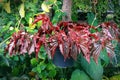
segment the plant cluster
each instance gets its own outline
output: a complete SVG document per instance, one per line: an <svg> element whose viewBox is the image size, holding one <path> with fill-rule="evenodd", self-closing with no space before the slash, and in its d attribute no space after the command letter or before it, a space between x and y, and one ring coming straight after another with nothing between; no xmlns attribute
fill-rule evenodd
<svg viewBox="0 0 120 80"><path fill-rule="evenodd" d="M118 69L120 65L119 60L120 51L116 41L113 39L117 39L119 36L119 30L113 22L108 22L98 25L98 23L103 22L108 18L102 14L106 14L107 10L113 10L112 19L119 24L119 0L113 0L115 1L109 0L102 1L100 0L85 0L87 1L79 0L74 0L72 8L72 20L79 23L69 22L58 22L63 19L61 17L65 15L61 9L64 2L63 0L7 0L1 0L0 3L0 40L0 79L20 79L22 80L27 78L32 79L43 79L41 80L48 79L67 79L76 80L76 78L80 80L89 80L88 77L94 80L102 80L103 76L105 76L109 78L114 75L119 74L119 69ZM46 52L49 53L49 57L55 58L54 52L56 47L60 49L66 60L71 57L75 59L75 66L67 68L63 68L55 67L52 62L48 58ZM5 52L7 55L3 57L4 53L4 49L7 43L8 44L7 49L10 55L16 55L14 56L10 56ZM48 16L44 15L38 15L35 13L48 13L51 19L49 20ZM81 19L83 23L83 19L90 25L84 24L79 24ZM114 46L115 50L116 57L110 58L107 55L114 56ZM33 22L35 14L37 16L34 22ZM89 64L85 58L89 61L89 57L91 57ZM96 64L94 60L97 62L97 56L98 58L98 63ZM35 58L34 51L38 59ZM75 57L80 54L77 59L77 61ZM85 15L79 16L85 12ZM112 62L113 65L107 65ZM117 62L113 61L114 58ZM96 9L96 14L94 13ZM78 53L81 52L82 54ZM18 55L23 54L25 55Z"/></svg>
<svg viewBox="0 0 120 80"><path fill-rule="evenodd" d="M83 55L88 62L90 62L90 58L92 55L96 63L99 55L102 49L106 48L108 55L112 57L114 54L114 48L111 42L113 40L119 40L120 31L119 28L117 28L116 24L112 22L107 22L103 23L96 27L85 24L81 24L72 22L61 22L59 23L55 26L53 26L49 18L49 17L44 14L40 14L38 15L37 15L33 23L33 25L40 21L42 21L42 24L39 29L38 32L33 35L29 35L27 32L23 31L19 31L13 34L8 45L6 49L6 51L8 51L10 55L18 53L18 54L22 54L26 53L30 54L34 52L36 53L36 56L38 56L38 53L42 45L44 46L46 51L49 56L53 58L56 48L60 47L59 48L60 50L65 59L71 57L76 60L77 59L77 55L81 53L81 51ZM90 30L93 29L96 31L93 33L91 33Z"/></svg>

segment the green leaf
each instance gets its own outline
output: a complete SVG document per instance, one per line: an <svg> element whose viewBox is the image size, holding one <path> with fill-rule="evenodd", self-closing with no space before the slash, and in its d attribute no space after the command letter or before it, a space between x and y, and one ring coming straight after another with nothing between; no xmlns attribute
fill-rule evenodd
<svg viewBox="0 0 120 80"><path fill-rule="evenodd" d="M45 60L47 56L45 50L43 46L40 48L40 51L38 55L39 58Z"/></svg>
<svg viewBox="0 0 120 80"><path fill-rule="evenodd" d="M17 56L13 56L13 60L15 61L19 61L19 57Z"/></svg>
<svg viewBox="0 0 120 80"><path fill-rule="evenodd" d="M96 26L98 25L98 22L94 14L92 13L87 13L87 21L89 25Z"/></svg>
<svg viewBox="0 0 120 80"><path fill-rule="evenodd" d="M48 3L52 5L53 4L57 2L57 0L49 0Z"/></svg>
<svg viewBox="0 0 120 80"><path fill-rule="evenodd" d="M38 63L37 59L36 58L32 58L30 62L31 62L32 66L36 66Z"/></svg>
<svg viewBox="0 0 120 80"><path fill-rule="evenodd" d="M2 33L6 31L8 31L9 28L12 23L12 21L10 21L6 24L8 25L3 26L2 30L1 31Z"/></svg>
<svg viewBox="0 0 120 80"><path fill-rule="evenodd" d="M115 75L109 78L111 79L108 80L120 80L120 74L116 75Z"/></svg>
<svg viewBox="0 0 120 80"><path fill-rule="evenodd" d="M3 7L7 13L11 13L10 5L10 1L6 3L5 3Z"/></svg>
<svg viewBox="0 0 120 80"><path fill-rule="evenodd" d="M50 11L49 8L50 10L50 5L47 5L44 1L41 6L42 10L45 12L49 12Z"/></svg>
<svg viewBox="0 0 120 80"><path fill-rule="evenodd" d="M31 13L27 13L26 17L25 15L25 20L26 20L28 24L29 22L29 18L33 16L34 15L30 12Z"/></svg>
<svg viewBox="0 0 120 80"><path fill-rule="evenodd" d="M51 77L54 77L56 74L56 70L54 69L50 71L49 70L49 75L47 76Z"/></svg>
<svg viewBox="0 0 120 80"><path fill-rule="evenodd" d="M38 20L37 25L38 30L40 28L42 24L42 20L40 21L39 22Z"/></svg>
<svg viewBox="0 0 120 80"><path fill-rule="evenodd" d="M21 18L25 17L25 12L24 8L24 4L23 2L20 6L19 15L20 13Z"/></svg>
<svg viewBox="0 0 120 80"><path fill-rule="evenodd" d="M39 70L39 66L38 68L36 67L34 68L32 68L33 73L34 72L37 72ZM41 70L40 69L40 71L41 71Z"/></svg>
<svg viewBox="0 0 120 80"><path fill-rule="evenodd" d="M54 24L58 23L64 14L64 13L59 10L58 10L54 13L56 13L52 20L53 25Z"/></svg>
<svg viewBox="0 0 120 80"><path fill-rule="evenodd" d="M100 53L100 58L106 63L104 64L108 64L110 60L107 54L106 48L104 48Z"/></svg>
<svg viewBox="0 0 120 80"><path fill-rule="evenodd" d="M33 0L33 3L38 3L38 0Z"/></svg>
<svg viewBox="0 0 120 80"><path fill-rule="evenodd" d="M9 62L8 62L7 58L3 57L5 56L0 55L0 67L7 66L9 66Z"/></svg>
<svg viewBox="0 0 120 80"><path fill-rule="evenodd" d="M89 64L88 62L87 62L85 58L81 55L78 59L80 59L77 61L79 61L82 67L86 72L88 74L89 74L90 77L94 80L102 80L103 71L103 67L102 67L100 59L98 59L98 63L97 65L93 59L92 57Z"/></svg>
<svg viewBox="0 0 120 80"><path fill-rule="evenodd" d="M53 64L49 63L47 65L47 70L51 70L55 69L55 66Z"/></svg>
<svg viewBox="0 0 120 80"><path fill-rule="evenodd" d="M41 71L40 65L37 65L36 70L34 68L34 71L38 72L40 74L42 70Z"/></svg>
<svg viewBox="0 0 120 80"><path fill-rule="evenodd" d="M12 75L15 76L19 75L19 71L20 72L18 67L14 67L12 70Z"/></svg>
<svg viewBox="0 0 120 80"><path fill-rule="evenodd" d="M38 8L37 8L35 3L32 3L28 2L23 4L25 4L25 8L28 10L26 11L28 16L28 14L33 14L33 15L37 12Z"/></svg>
<svg viewBox="0 0 120 80"><path fill-rule="evenodd" d="M25 57L21 55L20 57L19 55L20 61L24 62L25 58Z"/></svg>
<svg viewBox="0 0 120 80"><path fill-rule="evenodd" d="M26 1L24 0L20 0L24 3Z"/></svg>
<svg viewBox="0 0 120 80"><path fill-rule="evenodd" d="M33 34L38 31L35 29L31 29L30 27L26 27L25 28L27 31L28 32Z"/></svg>
<svg viewBox="0 0 120 80"><path fill-rule="evenodd" d="M45 61L39 63L41 64L39 65L41 70L44 70L46 67L47 65L43 62Z"/></svg>
<svg viewBox="0 0 120 80"><path fill-rule="evenodd" d="M90 79L87 74L83 71L81 71L78 69L76 69L76 70L72 72L71 79L69 80L90 80Z"/></svg>

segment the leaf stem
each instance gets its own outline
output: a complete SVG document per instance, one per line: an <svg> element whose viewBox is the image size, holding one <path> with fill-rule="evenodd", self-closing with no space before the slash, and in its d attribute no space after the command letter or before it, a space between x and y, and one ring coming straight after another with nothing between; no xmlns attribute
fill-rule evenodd
<svg viewBox="0 0 120 80"><path fill-rule="evenodd" d="M20 25L22 18L20 18L20 21L19 19L18 24L16 28L18 28Z"/></svg>
<svg viewBox="0 0 120 80"><path fill-rule="evenodd" d="M96 14L92 22L91 26L93 26L94 23L96 19Z"/></svg>

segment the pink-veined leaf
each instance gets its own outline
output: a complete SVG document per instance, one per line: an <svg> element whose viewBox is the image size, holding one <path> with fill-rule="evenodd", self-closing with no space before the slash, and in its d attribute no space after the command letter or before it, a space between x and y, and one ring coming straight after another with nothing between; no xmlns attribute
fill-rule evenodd
<svg viewBox="0 0 120 80"><path fill-rule="evenodd" d="M8 49L9 54L12 55L13 51L13 50L15 47L15 42L14 41L10 43Z"/></svg>
<svg viewBox="0 0 120 80"><path fill-rule="evenodd" d="M102 45L98 42L96 43L95 44L94 42L93 47L91 51L93 57L96 63L98 63L98 58L100 53L102 49Z"/></svg>
<svg viewBox="0 0 120 80"><path fill-rule="evenodd" d="M77 56L79 53L77 45L75 43L71 43L70 52L70 54L74 60L77 60Z"/></svg>
<svg viewBox="0 0 120 80"><path fill-rule="evenodd" d="M35 52L35 46L33 42L32 42L28 51L29 56L31 54L33 53L31 52Z"/></svg>
<svg viewBox="0 0 120 80"><path fill-rule="evenodd" d="M111 44L110 42L106 44L106 47L105 47L109 57L114 57L115 55L114 48L112 44L112 42Z"/></svg>

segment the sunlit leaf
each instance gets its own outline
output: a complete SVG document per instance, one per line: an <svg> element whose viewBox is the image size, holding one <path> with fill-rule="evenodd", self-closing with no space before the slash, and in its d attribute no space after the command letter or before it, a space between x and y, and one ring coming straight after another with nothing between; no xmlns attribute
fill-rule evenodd
<svg viewBox="0 0 120 80"><path fill-rule="evenodd" d="M29 18L29 27L32 23L32 18Z"/></svg>
<svg viewBox="0 0 120 80"><path fill-rule="evenodd" d="M32 58L31 61L30 61L32 66L36 66L38 63L37 59L36 58Z"/></svg>
<svg viewBox="0 0 120 80"><path fill-rule="evenodd" d="M37 0L33 0L33 3L37 3L39 1Z"/></svg>
<svg viewBox="0 0 120 80"><path fill-rule="evenodd" d="M49 12L50 6L45 4L45 2L43 2L41 6L42 10L46 12Z"/></svg>
<svg viewBox="0 0 120 80"><path fill-rule="evenodd" d="M42 21L39 21L37 24L37 28L40 28L42 25Z"/></svg>
<svg viewBox="0 0 120 80"><path fill-rule="evenodd" d="M6 3L5 3L3 7L7 13L11 13L10 5L10 1Z"/></svg>
<svg viewBox="0 0 120 80"><path fill-rule="evenodd" d="M33 29L36 27L36 24L32 24L32 18L29 18L29 26L32 30Z"/></svg>
<svg viewBox="0 0 120 80"><path fill-rule="evenodd" d="M53 4L57 2L57 0L51 0L47 1L51 3L49 4Z"/></svg>
<svg viewBox="0 0 120 80"><path fill-rule="evenodd" d="M24 4L23 2L20 6L19 13L21 17L21 18L25 17L25 12L24 8Z"/></svg>
<svg viewBox="0 0 120 80"><path fill-rule="evenodd" d="M26 1L24 0L20 0L24 3Z"/></svg>

